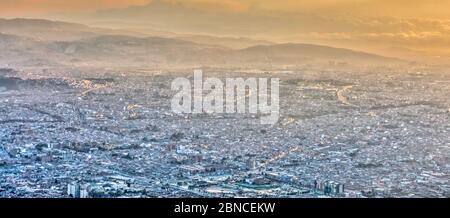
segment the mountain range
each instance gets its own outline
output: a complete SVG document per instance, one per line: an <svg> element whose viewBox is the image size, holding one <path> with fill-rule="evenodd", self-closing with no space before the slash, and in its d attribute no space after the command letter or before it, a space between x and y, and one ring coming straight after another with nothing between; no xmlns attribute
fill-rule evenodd
<svg viewBox="0 0 450 218"><path fill-rule="evenodd" d="M244 38L222 37L208 35L182 34L154 31L150 34L134 30L95 28L80 24L46 20L26 19L0 19L0 49L4 52L0 53L0 64L18 66L33 66L37 65L62 66L71 65L123 66L211 66L230 67L288 65L299 65L307 63L323 63L331 61L345 62L359 64L381 64L402 62L400 60L352 50L311 44L278 44L267 41Z"/></svg>

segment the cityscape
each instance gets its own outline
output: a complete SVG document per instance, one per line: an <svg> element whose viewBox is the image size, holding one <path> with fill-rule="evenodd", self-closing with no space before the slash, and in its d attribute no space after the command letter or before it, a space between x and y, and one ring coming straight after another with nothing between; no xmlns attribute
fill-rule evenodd
<svg viewBox="0 0 450 218"><path fill-rule="evenodd" d="M319 76L315 70L272 72L261 71L244 74L249 77L275 72L281 79L280 95L281 115L279 122L273 126L260 124L256 114L189 114L181 115L171 112L169 100L174 93L170 88L171 78L186 71L168 73L157 71L134 72L132 77L106 72L79 75L75 78L58 79L3 69L2 83L7 88L2 92L1 135L1 196L7 197L247 197L449 197L449 133L450 103L447 97L449 77L431 73L436 69L420 69L421 74L417 74L418 69L407 69L402 73L380 73L373 69L365 73L345 71L346 79L337 80L344 72L324 72ZM224 69L211 69L210 74L221 77ZM377 87L367 85L376 79ZM239 76L244 75L240 70L233 69ZM396 86L390 82L394 77Z"/></svg>
<svg viewBox="0 0 450 218"><path fill-rule="evenodd" d="M173 33L177 19L163 24L173 29L144 31L138 28L98 27L101 23L85 25L78 18L70 22L39 18L7 18L0 19L0 198L435 198L450 198L450 67L440 53L439 63L425 62L435 54L419 59L321 44L277 41L274 37L263 39L249 33L250 37L219 36L200 33ZM261 113L175 113L170 106L176 92L171 85L174 80L181 77L193 81L194 71L202 70L204 77L225 78L279 78L279 117L275 124L260 124ZM174 11L179 5L160 0L148 5L149 10ZM197 16L190 10L185 22L193 22L191 32L206 25L188 16ZM99 17L114 16L123 10L100 11ZM266 25L274 25L280 20L274 19ZM130 6L127 10L137 9L142 6ZM253 94L247 90L246 101ZM152 21L158 23L156 11Z"/></svg>

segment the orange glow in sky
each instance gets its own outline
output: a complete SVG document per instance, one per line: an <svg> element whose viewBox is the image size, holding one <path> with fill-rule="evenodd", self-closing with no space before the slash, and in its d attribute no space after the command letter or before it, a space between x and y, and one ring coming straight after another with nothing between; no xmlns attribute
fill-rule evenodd
<svg viewBox="0 0 450 218"><path fill-rule="evenodd" d="M280 42L298 42L315 43L366 50L369 46L373 49L383 48L389 50L393 48L403 50L412 50L419 52L433 52L433 54L450 54L450 0L0 0L0 17L28 17L46 18L97 25L114 28L146 28L176 32L199 33L253 37Z"/></svg>
<svg viewBox="0 0 450 218"><path fill-rule="evenodd" d="M0 14L4 16L24 16L43 15L53 13L66 13L85 12L89 12L97 10L118 8L122 8L134 5L144 5L150 2L150 0L0 0Z"/></svg>

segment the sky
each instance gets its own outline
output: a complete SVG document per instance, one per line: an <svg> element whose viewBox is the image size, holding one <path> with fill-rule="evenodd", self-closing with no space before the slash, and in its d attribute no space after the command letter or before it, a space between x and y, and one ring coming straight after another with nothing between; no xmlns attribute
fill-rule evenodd
<svg viewBox="0 0 450 218"><path fill-rule="evenodd" d="M204 10L217 11L243 12L254 9L282 11L315 11L325 13L344 13L364 15L389 16L412 17L420 17L450 19L450 0L347 0L166 0L169 2L177 2L187 6ZM54 13L76 13L118 8L125 8L130 6L150 4L153 0L47 0L0 0L0 13L4 16L19 16L42 15Z"/></svg>
<svg viewBox="0 0 450 218"><path fill-rule="evenodd" d="M241 12L252 10L260 10L293 12L300 11L314 11L324 13L342 13L377 16L418 17L450 19L450 0L349 0L165 0L168 2L176 2L194 8L210 11L218 11ZM46 0L0 0L0 13L4 16L19 16L42 15L56 13L76 13L118 8L124 8L132 6L150 4L153 0Z"/></svg>
<svg viewBox="0 0 450 218"><path fill-rule="evenodd" d="M0 0L0 14L4 16L20 17L39 16L43 16L54 13L72 13L91 12L96 10L116 8L122 8L127 7L133 5L143 5L150 2L146 0L76 0L6 0Z"/></svg>
<svg viewBox="0 0 450 218"><path fill-rule="evenodd" d="M0 0L0 17L33 17L59 19L115 28L154 29L176 32L249 37L251 38L266 39L278 42L299 42L323 44L339 47L345 47L384 53L389 53L428 54L434 57L442 55L450 55L450 0L262 0L64 0Z"/></svg>

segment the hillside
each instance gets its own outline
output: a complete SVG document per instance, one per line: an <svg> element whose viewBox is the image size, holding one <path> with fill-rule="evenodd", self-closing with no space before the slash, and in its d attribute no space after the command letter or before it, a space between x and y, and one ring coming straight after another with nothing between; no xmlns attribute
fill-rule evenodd
<svg viewBox="0 0 450 218"><path fill-rule="evenodd" d="M79 24L42 20L15 19L7 20L2 19L0 23L0 47L2 51L0 63L6 65L10 64L27 66L66 65L127 66L207 66L234 67L278 65L289 65L315 63L324 63L330 61L340 61L358 64L381 64L395 62L400 60L352 50L311 44L271 44L270 42L236 38L193 35L186 37L181 37L134 36L125 31L122 35L120 30L109 30L94 28Z"/></svg>

